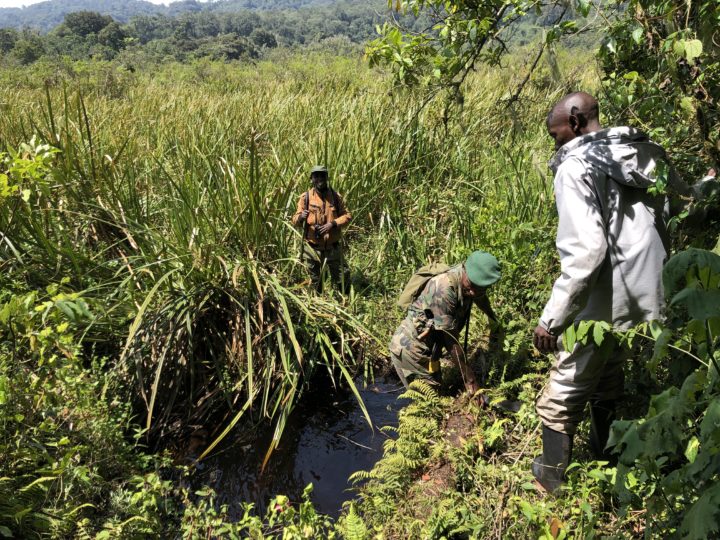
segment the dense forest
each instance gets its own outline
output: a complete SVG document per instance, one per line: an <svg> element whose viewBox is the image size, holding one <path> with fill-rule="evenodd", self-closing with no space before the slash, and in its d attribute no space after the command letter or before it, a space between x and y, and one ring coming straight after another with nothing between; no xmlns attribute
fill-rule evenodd
<svg viewBox="0 0 720 540"><path fill-rule="evenodd" d="M118 60L133 68L146 62L189 61L200 58L229 61L236 60L256 60L274 49L300 47L323 48L334 54L361 53L363 43L375 37L379 26L394 20L408 31L417 32L431 28L438 17L429 13L407 14L394 14L383 0L356 3L350 0L298 2L245 2L228 0L209 4L194 2L176 2L167 7L140 2L75 3L55 1L27 7L28 23L12 24L14 19L0 10L0 21L5 21L0 30L0 53L6 63L29 64L42 58L78 60L87 59ZM520 45L530 42L554 17L556 9L547 9L524 15L522 23L513 29L512 41ZM53 19L46 26L43 22L48 16Z"/></svg>
<svg viewBox="0 0 720 540"><path fill-rule="evenodd" d="M295 9L302 7L323 6L335 3L336 0L222 0L211 2L199 2L195 0L184 0L172 2L168 6L139 0L49 0L20 8L0 8L0 27L31 28L47 31L60 24L68 13L80 11L93 11L112 16L114 20L123 23L128 22L133 16L154 14L172 17L185 13L194 13L202 11L276 10Z"/></svg>
<svg viewBox="0 0 720 540"><path fill-rule="evenodd" d="M360 44L374 36L376 25L388 19L388 11L383 2L359 2L343 1L331 5L268 11L249 10L235 2L209 5L215 9L187 10L163 13L133 14L126 23L110 14L101 13L98 9L71 12L64 15L60 23L47 33L27 28L21 30L10 28L0 29L0 51L8 60L26 64L43 57L79 59L95 58L109 60L119 56L129 62L174 60L185 61L203 57L220 60L257 59L265 52L274 48L323 43L328 40L327 47L342 52L354 47L360 51ZM420 26L420 21L412 21Z"/></svg>
<svg viewBox="0 0 720 540"><path fill-rule="evenodd" d="M63 13L45 28L0 29L0 536L11 538L473 539L478 538L715 538L720 532L720 191L706 173L720 168L720 10L716 1L634 0L612 4L442 0L305 2L183 2L141 13L107 13L97 1ZM543 448L536 403L554 359L533 347L532 333L560 270L555 240L558 221L549 161L554 148L545 126L551 106L575 89L598 96L601 124L637 126L664 147L681 177L694 188L689 194L674 192L661 166L652 192L678 209L668 223L668 259L661 273L667 306L664 317L621 331L600 320L569 324L562 337L564 345L621 346L630 359L624 364L625 386L607 450L612 459L597 459L588 442L591 421L581 421L564 485L551 495L534 483L530 465ZM490 406L463 390L459 374L444 357L440 386L415 381L406 391L392 376L387 343L404 315L396 299L415 270L430 262L457 264L478 248L497 256L503 276L488 292L500 325L475 311L467 328L467 357ZM249 482L260 489L301 442L295 430L317 416L317 403L354 423L334 441L370 451L354 439L362 424L381 442L373 465L351 474L334 516L320 512L316 495L334 464L321 458L311 479L299 486L295 477L260 499L222 481L240 461L251 471ZM304 232L290 224L313 165L322 163L354 218L344 233L347 288L312 289L301 259ZM401 410L390 424L379 424L362 399L385 376L394 386L387 399ZM357 409L349 415L338 396L349 398Z"/></svg>

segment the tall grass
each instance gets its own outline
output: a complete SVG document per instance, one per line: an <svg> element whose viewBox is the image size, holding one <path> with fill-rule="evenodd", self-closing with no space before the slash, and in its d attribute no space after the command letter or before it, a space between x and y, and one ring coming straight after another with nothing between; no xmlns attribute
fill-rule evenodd
<svg viewBox="0 0 720 540"><path fill-rule="evenodd" d="M144 410L143 424L154 441L206 424L219 425L214 435L223 437L238 421L275 421L277 441L300 393L314 371L322 367L354 389L353 379L381 350L395 315L388 303L411 270L428 258L456 260L476 247L492 248L508 260L508 271L522 273L529 255L512 251L527 239L512 243L522 225L542 234L550 230L553 204L539 157L548 153L541 133L544 110L562 91L551 84L527 89L528 107L512 112L500 107L509 82L491 72L477 74L468 85L464 108L448 124L440 101L424 107L409 91L389 91L385 79L354 60L318 57L311 61L238 68L204 62L189 66L167 66L156 73L132 74L110 65L68 66L22 78L7 73L0 81L3 95L0 142L11 149L34 137L59 149L45 184L34 186L31 198L0 208L2 268L16 279L37 288L69 276L69 288L84 290L101 308L86 340L109 357L128 382L128 397ZM309 166L322 162L330 166L332 187L342 193L355 217L347 235L354 290L346 297L309 293L297 257L301 239L288 223L300 194L308 187Z"/></svg>

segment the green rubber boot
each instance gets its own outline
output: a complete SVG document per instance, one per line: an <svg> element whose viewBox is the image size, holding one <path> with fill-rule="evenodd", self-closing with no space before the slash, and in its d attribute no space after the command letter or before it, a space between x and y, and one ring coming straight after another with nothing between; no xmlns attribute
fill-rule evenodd
<svg viewBox="0 0 720 540"><path fill-rule="evenodd" d="M537 480L547 491L551 493L558 489L563 483L565 471L569 465L572 452L572 437L543 426L542 438L543 440L543 452L541 456L536 457L532 464L532 473Z"/></svg>
<svg viewBox="0 0 720 540"><path fill-rule="evenodd" d="M615 401L598 401L590 404L591 418L591 422L589 443L594 456L597 460L608 461L611 466L617 465L617 456L612 454L605 449L609 437L610 427L615 418Z"/></svg>

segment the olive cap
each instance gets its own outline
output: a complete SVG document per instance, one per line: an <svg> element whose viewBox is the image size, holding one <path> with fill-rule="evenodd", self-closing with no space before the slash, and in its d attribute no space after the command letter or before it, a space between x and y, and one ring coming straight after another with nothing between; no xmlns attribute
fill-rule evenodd
<svg viewBox="0 0 720 540"><path fill-rule="evenodd" d="M323 173L327 174L328 172L326 166L322 165L316 165L311 169L310 173L311 177L313 173Z"/></svg>
<svg viewBox="0 0 720 540"><path fill-rule="evenodd" d="M470 281L474 285L480 287L489 287L499 280L501 276L499 261L491 254L481 250L477 250L470 254L465 263L465 270Z"/></svg>

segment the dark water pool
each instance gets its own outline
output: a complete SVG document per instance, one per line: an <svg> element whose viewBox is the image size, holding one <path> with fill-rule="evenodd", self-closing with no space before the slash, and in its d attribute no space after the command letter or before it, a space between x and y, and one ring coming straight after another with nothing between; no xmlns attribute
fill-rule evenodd
<svg viewBox="0 0 720 540"><path fill-rule="evenodd" d="M377 379L365 388L361 382L356 383L374 426L369 426L353 394L347 390L325 390L307 394L289 419L278 448L273 454L264 472L260 475L260 466L270 442L272 431L257 433L238 433L219 451L202 462L194 477L196 485L207 484L218 493L219 502L230 505L231 517L239 518L241 502L253 502L262 513L272 497L278 494L285 494L294 502L299 502L305 486L311 482L314 488L311 499L318 511L335 517L339 514L343 502L354 496L347 479L355 471L370 469L381 456L383 443L389 436L377 428L387 425L397 426L398 411L406 404L397 397L404 391L400 383L391 379Z"/></svg>

